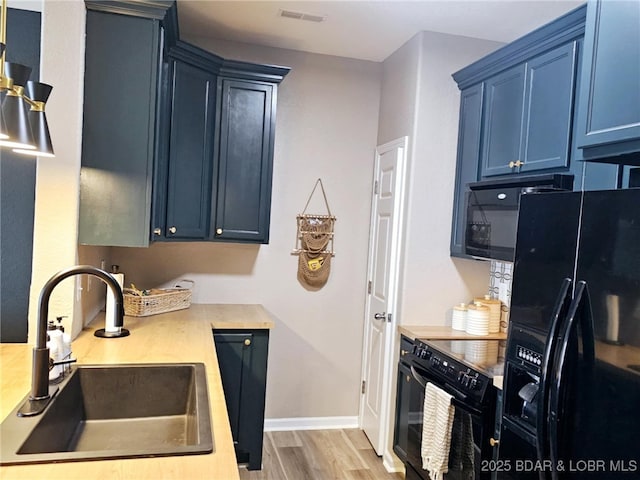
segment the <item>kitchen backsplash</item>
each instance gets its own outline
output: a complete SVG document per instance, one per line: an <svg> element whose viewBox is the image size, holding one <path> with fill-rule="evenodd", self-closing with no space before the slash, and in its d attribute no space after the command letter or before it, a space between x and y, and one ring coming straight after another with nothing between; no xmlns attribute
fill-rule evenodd
<svg viewBox="0 0 640 480"><path fill-rule="evenodd" d="M507 332L510 306L513 268L513 263L506 262L491 260L489 290L492 298L501 300L502 304L501 327L502 332Z"/></svg>

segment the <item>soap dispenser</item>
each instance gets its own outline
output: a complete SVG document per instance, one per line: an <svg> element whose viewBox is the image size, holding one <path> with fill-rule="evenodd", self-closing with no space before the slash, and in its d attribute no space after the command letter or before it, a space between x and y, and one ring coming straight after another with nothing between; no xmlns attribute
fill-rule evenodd
<svg viewBox="0 0 640 480"><path fill-rule="evenodd" d="M62 324L62 320L67 317L62 316L58 316L56 319L58 323L57 329L62 332L61 341L60 361L69 360L71 357L71 336L65 332L64 326ZM63 371L66 371L70 366L68 363L63 365Z"/></svg>
<svg viewBox="0 0 640 480"><path fill-rule="evenodd" d="M66 360L70 360L71 354L71 339L70 335L64 332L64 327L62 324L63 316L56 317L57 325L51 319L48 323L47 328L47 346L50 351L50 356L54 363L62 362ZM54 365L49 372L49 381L53 381L57 380L70 368L67 362L61 365Z"/></svg>
<svg viewBox="0 0 640 480"><path fill-rule="evenodd" d="M49 353L51 358L54 362L58 362L62 360L63 344L63 338L62 340L63 333L55 324L51 319L47 326L47 348L49 348ZM53 381L59 379L63 373L63 365L54 365L49 371L49 381Z"/></svg>

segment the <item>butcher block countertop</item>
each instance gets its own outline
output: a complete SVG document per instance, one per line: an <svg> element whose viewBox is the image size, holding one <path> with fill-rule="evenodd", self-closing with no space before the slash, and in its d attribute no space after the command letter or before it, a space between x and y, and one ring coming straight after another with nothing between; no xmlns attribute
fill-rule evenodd
<svg viewBox="0 0 640 480"><path fill-rule="evenodd" d="M132 333L127 337L111 339L98 338L93 335L94 331L104 326L104 314L99 315L72 343L73 356L81 364L157 363L176 362L204 362L206 369L215 450L212 454L62 463L52 464L9 466L0 468L0 479L45 479L49 480L96 479L122 480L167 479L193 480L207 478L213 480L233 480L239 477L216 353L211 329L271 329L275 324L261 305L193 305L188 309L147 317L125 317L124 326ZM0 344L0 418L4 419L30 391L32 344Z"/></svg>
<svg viewBox="0 0 640 480"><path fill-rule="evenodd" d="M454 330L448 326L431 326L409 325L400 325L398 328L399 333L413 340L418 339L441 340L466 340L470 339L481 340L504 340L508 337L506 333L496 333L480 336L468 334L464 331Z"/></svg>

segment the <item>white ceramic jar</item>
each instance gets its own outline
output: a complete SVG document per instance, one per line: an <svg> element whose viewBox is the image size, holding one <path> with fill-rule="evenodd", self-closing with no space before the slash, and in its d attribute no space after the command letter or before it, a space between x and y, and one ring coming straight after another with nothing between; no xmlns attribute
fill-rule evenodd
<svg viewBox="0 0 640 480"><path fill-rule="evenodd" d="M468 306L467 317L466 333L479 336L488 335L489 331L489 308L476 301L474 304Z"/></svg>
<svg viewBox="0 0 640 480"><path fill-rule="evenodd" d="M461 303L453 307L452 320L452 329L461 331L465 331L466 327L467 310L467 306L465 303Z"/></svg>

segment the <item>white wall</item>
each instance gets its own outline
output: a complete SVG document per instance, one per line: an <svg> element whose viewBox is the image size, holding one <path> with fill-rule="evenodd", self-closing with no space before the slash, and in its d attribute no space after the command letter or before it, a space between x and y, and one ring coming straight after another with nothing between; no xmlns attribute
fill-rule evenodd
<svg viewBox="0 0 640 480"><path fill-rule="evenodd" d="M412 38L383 62L383 75L381 103L377 143L381 144L405 135L409 136L407 190L406 195L405 240L397 317L400 324L440 325L450 324L452 305L488 291L490 263L451 258L449 253L458 129L459 91L451 74L499 47L499 43L431 32L421 32ZM392 450L393 416L388 425L389 434L383 456L385 466L397 470L403 469ZM384 398L391 405L395 404L395 390ZM397 358L398 340L391 358ZM394 379L397 366L393 363L392 367Z"/></svg>
<svg viewBox="0 0 640 480"><path fill-rule="evenodd" d="M398 317L401 324L449 325L452 306L487 291L489 263L450 258L449 252L458 128L459 91L451 74L501 46L499 43L433 32L420 32L384 62L383 86L377 143L382 143L406 134L410 138L409 161L409 173L403 274Z"/></svg>
<svg viewBox="0 0 640 480"><path fill-rule="evenodd" d="M358 411L371 186L381 83L381 65L377 63L271 48L193 38L186 39L226 58L289 66L293 68L279 88L275 150L270 244L263 246L205 243L155 244L147 249L113 248L112 259L125 273L125 282L146 288L181 278L196 280L193 301L201 303L261 303L275 316L276 326L271 335L267 387L266 416L270 419L304 417L357 417ZM317 178L322 178L332 212L337 217L335 243L336 254L327 286L318 291L308 291L296 280L297 257L290 254L295 245L296 215L302 211ZM319 190L308 213L326 213Z"/></svg>
<svg viewBox="0 0 640 480"><path fill-rule="evenodd" d="M77 263L77 239L83 96L85 12L84 2L80 0L70 0L62 2L43 2L42 19L41 80L54 86L47 105L47 117L56 157L52 159L40 158L37 165L32 280L30 296L29 337L31 344L35 339L35 324L39 290L54 273ZM67 331L77 334L82 329L81 309L75 286L76 278L64 280L53 293L50 305L50 318L57 316L69 316L64 322Z"/></svg>

